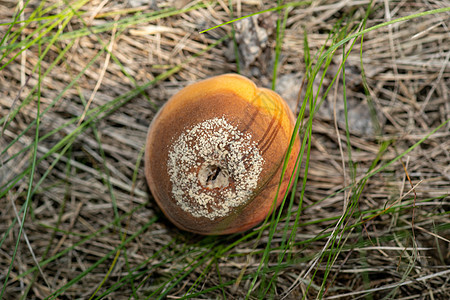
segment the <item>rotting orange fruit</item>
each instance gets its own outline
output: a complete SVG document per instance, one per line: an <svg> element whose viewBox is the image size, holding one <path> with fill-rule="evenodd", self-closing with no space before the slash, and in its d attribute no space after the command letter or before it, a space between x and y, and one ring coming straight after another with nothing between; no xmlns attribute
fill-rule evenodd
<svg viewBox="0 0 450 300"><path fill-rule="evenodd" d="M259 88L250 80L242 76L234 74L225 74L195 83L184 88L170 99L160 110L153 120L148 131L145 156L145 172L148 184L154 198L166 216L178 227L184 230L204 235L227 234L248 230L258 224L272 211L281 176L284 161L295 124L295 117L283 99L276 93L269 89ZM296 137L285 175L280 187L276 208L280 204L288 187L300 146L299 138Z"/></svg>

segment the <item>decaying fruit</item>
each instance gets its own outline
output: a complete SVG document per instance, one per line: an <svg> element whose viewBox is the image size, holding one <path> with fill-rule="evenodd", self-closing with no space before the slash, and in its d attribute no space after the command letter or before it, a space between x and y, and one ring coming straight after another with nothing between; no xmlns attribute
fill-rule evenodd
<svg viewBox="0 0 450 300"><path fill-rule="evenodd" d="M295 121L294 116L282 98L273 91L263 88L257 88L253 82L243 76L232 74L226 74L198 82L183 89L171 98L160 110L153 120L148 131L145 158L145 173L152 195L164 213L175 225L184 230L206 235L235 233L249 229L261 222L272 210L282 172L282 168L294 127ZM276 207L280 204L288 188L290 175L293 171L300 144L297 136L288 164L286 174L280 187Z"/></svg>

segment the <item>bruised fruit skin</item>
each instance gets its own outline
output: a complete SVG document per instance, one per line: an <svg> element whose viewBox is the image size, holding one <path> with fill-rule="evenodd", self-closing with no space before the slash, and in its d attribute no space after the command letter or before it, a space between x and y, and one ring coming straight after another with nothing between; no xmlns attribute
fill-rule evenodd
<svg viewBox="0 0 450 300"><path fill-rule="evenodd" d="M254 83L243 76L232 74L226 74L204 80L186 87L171 98L160 110L153 120L148 131L145 158L145 172L148 184L154 198L166 216L180 229L204 235L227 234L248 230L262 221L271 212L281 176L284 160L294 128L295 118L285 102L280 96L271 90L256 87ZM288 188L290 175L293 171L300 145L298 136L294 144L283 181L280 187L276 208L280 204Z"/></svg>

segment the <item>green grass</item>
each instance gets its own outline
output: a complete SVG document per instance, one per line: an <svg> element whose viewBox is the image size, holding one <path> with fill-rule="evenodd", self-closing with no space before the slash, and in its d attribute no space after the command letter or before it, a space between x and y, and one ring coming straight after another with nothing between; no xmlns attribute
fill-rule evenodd
<svg viewBox="0 0 450 300"><path fill-rule="evenodd" d="M354 18L353 12L340 18L329 32L327 42L317 51L309 48L309 37L306 31L300 39L304 39L305 91L295 129L301 139L301 149L297 164L304 168L298 168L295 174L285 174L287 159L284 165L284 176L290 176L294 186L293 193L285 195L280 209L271 214L257 230L235 235L215 237L202 237L180 232L171 234L171 242L156 249L138 264L130 262L131 249L142 242L141 237L156 223L162 221L159 215L151 218L141 227L130 232L129 223L137 211L146 209L147 203L133 207L125 214L119 207L111 171L108 167L109 158L102 141L103 129L97 124L116 113L137 97L143 97L156 106L146 91L195 63L197 59L221 46L224 41L232 40L235 33L224 35L206 47L144 83L138 83L99 35L114 31L117 38L130 27L179 15L203 8L210 4L201 2L186 9L167 8L160 11L147 13L131 12L115 20L109 20L100 25L89 25L83 21L78 29L67 29L73 19L82 20L87 12L84 7L89 1L60 2L50 6L43 0L24 21L19 18L25 12L17 6L12 21L0 24L6 33L0 43L1 58L0 71L16 64L28 49L38 52L38 60L31 72L37 79L22 101L16 100L11 110L0 115L2 137L25 110L32 105L37 108L34 118L0 151L0 168L24 154L29 155L29 165L0 187L0 201L16 203L21 208L1 236L0 249L12 254L2 279L0 298L12 298L17 295L26 300L36 283L52 285L44 280L47 266L69 258L70 253L89 242L102 243L100 237L115 239L110 248L98 261L88 263L83 270L77 269L64 283L49 287L44 299L55 299L64 295L68 290L77 288L87 280L95 280L96 288L90 292L88 299L100 299L125 293L131 299L162 299L172 294L187 299L191 298L228 297L231 289L239 289L246 299L278 298L289 294L280 295L281 275L291 271L294 265L303 268L291 285L293 291L299 284L305 285L303 299L310 295L321 298L334 290L339 268L337 261L351 252L359 251L361 259L368 265L366 247L392 242L417 248L413 229L400 219L388 233L374 241L364 236L366 223L396 214L409 213L411 208L447 198L447 194L432 199L416 199L413 193L400 201L388 201L377 209L360 210L360 206L366 187L374 177L378 176L425 142L436 132L449 124L449 119L443 121L415 143L388 161L382 157L394 141L380 141L378 153L363 176L358 177L347 114L346 75L346 60L358 41L362 47L364 34L401 22L412 22L421 17L449 12L449 7L420 12L368 27L371 6L365 8L363 19ZM342 84L345 109L345 140L348 177L347 185L312 205L318 205L335 195L346 195L339 216L319 216L310 222L303 222L303 211L311 207L304 203L308 183L315 115L336 84ZM84 134L92 134L97 142L101 164L94 166L111 200L111 218L89 235L60 228L73 187L71 182L74 154L76 145ZM90 106L82 92L82 79L91 67L101 63L100 58L107 53L111 56L111 62L135 85L126 92L101 105ZM81 37L93 36L100 44L99 50L71 79L50 103L42 103L41 97L46 87L45 81L55 75L52 70L60 64L68 63L70 51ZM33 204L38 194L44 193L49 183L66 188L66 197L58 204L57 225L53 226L34 220ZM41 120L64 101L71 101L66 98L67 91L74 88L80 91L78 95L86 109L85 114L67 118L65 123L50 131L41 127ZM290 7L309 6L311 1L285 3L278 1L272 8L256 12L252 15L270 11L279 11L275 39L275 60L272 79L272 89L276 88L283 42ZM21 271L17 266L19 255L28 255L29 250L22 242L29 223L51 236L37 258L34 266ZM405 269L399 283L409 280L418 258L416 250L405 250L401 265ZM326 87L323 80L340 50L341 63L330 84ZM231 281L222 265L233 260L243 268ZM27 277L23 294L8 295L8 286ZM138 173L142 166L143 150L135 163L131 191L139 180ZM65 170L67 181L51 183L51 176L56 168ZM300 238L298 233L318 224L323 228L312 237ZM20 143L22 137L32 138L20 151L8 157L7 151ZM58 243L57 235L68 237L76 243L63 244L55 254L51 251ZM448 221L433 226L436 235L449 231ZM430 213L444 221L450 214L448 210ZM238 18L201 32L207 34L242 18ZM37 176L38 165L51 161L46 171ZM369 289L369 273L362 272L362 285ZM13 251L8 251L4 246L9 239L15 240ZM46 153L39 155L38 146L52 144ZM119 259L123 260L120 276L114 275ZM27 182L27 190L18 190L17 185L23 181ZM391 288L389 297L396 297L399 289ZM62 132L69 132L62 138L49 143ZM207 283L211 276L219 278L213 285ZM100 267L105 270L100 278L96 272ZM50 49L56 53L57 57L49 58ZM237 63L236 70L240 71L238 55L235 51ZM319 91L314 90L314 82L319 82ZM375 117L376 109L372 104L371 109ZM364 55L361 49L361 67ZM367 92L368 83L363 80ZM31 2L25 1L24 8Z"/></svg>

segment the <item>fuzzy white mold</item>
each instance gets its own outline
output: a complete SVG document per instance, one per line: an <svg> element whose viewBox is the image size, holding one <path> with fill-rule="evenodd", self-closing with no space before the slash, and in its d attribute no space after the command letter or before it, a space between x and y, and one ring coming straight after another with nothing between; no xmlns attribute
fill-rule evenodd
<svg viewBox="0 0 450 300"><path fill-rule="evenodd" d="M167 168L172 186L172 194L178 205L185 211L196 217L205 217L212 220L228 215L232 208L244 204L251 196L257 186L264 162L263 158L258 148L258 144L252 140L252 134L242 132L236 127L230 124L224 117L206 120L184 131L172 144L169 150Z"/></svg>

